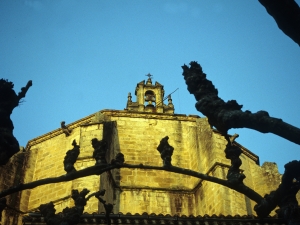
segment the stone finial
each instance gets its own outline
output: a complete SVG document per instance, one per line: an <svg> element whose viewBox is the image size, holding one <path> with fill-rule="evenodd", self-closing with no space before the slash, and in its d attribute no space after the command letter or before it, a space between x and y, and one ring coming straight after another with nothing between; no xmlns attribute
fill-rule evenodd
<svg viewBox="0 0 300 225"><path fill-rule="evenodd" d="M152 81L151 78L148 78L146 84L147 85L152 85Z"/></svg>
<svg viewBox="0 0 300 225"><path fill-rule="evenodd" d="M61 124L61 128L64 133L65 133L66 137L70 135L72 130L68 128L65 124L65 121L62 121Z"/></svg>
<svg viewBox="0 0 300 225"><path fill-rule="evenodd" d="M168 95L168 106L170 107L174 107L174 104L173 106L171 95Z"/></svg>
<svg viewBox="0 0 300 225"><path fill-rule="evenodd" d="M132 101L132 97L130 91L128 94L128 103L131 103Z"/></svg>
<svg viewBox="0 0 300 225"><path fill-rule="evenodd" d="M152 85L152 80L150 79L154 76L149 73L145 76L149 76L148 77L146 84L147 85Z"/></svg>

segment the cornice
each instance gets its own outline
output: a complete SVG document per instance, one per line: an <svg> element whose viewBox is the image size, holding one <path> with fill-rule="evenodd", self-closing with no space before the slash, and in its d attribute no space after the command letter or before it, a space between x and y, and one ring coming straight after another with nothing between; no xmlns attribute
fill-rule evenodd
<svg viewBox="0 0 300 225"><path fill-rule="evenodd" d="M196 121L196 119L200 118L199 116L195 115L188 115L188 116L185 114L174 114L158 113L138 112L133 112L126 110L113 110L103 109L105 110L101 110L100 112L108 116L119 117L124 117L139 118L154 119L169 120L188 121L192 121L192 122Z"/></svg>
<svg viewBox="0 0 300 225"><path fill-rule="evenodd" d="M63 132L61 128L57 128L59 129L56 129L43 135L37 137L31 140L29 140L27 144L25 149L28 150L33 146L42 142L48 140L61 134L63 134ZM74 129L82 125L83 124L90 123L95 114L91 114L93 115L90 115L74 122L67 125L69 126L66 127L73 129Z"/></svg>

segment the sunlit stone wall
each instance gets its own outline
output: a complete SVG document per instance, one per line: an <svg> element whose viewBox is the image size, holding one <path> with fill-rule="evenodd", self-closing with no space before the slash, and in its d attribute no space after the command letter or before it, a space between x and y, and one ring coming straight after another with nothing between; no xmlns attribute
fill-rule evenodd
<svg viewBox="0 0 300 225"><path fill-rule="evenodd" d="M66 136L60 128L29 141L25 151L21 158L11 159L17 161L8 163L9 173L1 175L1 188L4 189L18 182L26 183L50 177L60 176L65 174L63 163L66 152L73 148L72 143L74 139L80 146L80 154L75 166L78 170L94 165L95 161L92 157L93 151L91 138L105 139L108 143L108 151L105 157L109 163L120 151L125 157L125 163L158 166L162 166L162 159L156 148L163 137L168 136L170 145L174 147L174 152L172 158L172 165L225 179L230 163L225 157L224 149L227 143L224 137L210 127L206 118L176 114L151 113L110 110L102 110L102 111L67 125L72 129L70 136ZM61 183L45 185L19 193L14 197L18 200L15 207L23 211L35 211L40 205L52 201L55 205L57 212L74 205L70 195L73 188L80 191L84 188L90 189L91 193L106 188L106 193L103 198L109 203L114 204L114 213L148 213L178 215L237 215L256 214L253 210L255 203L243 195L225 187L193 177L162 171L122 168L101 174ZM276 164L272 163L266 163L261 167L257 165L258 157L242 146L238 145L244 153L240 156L243 163L240 168L246 176L244 183L262 195L276 189L280 182L281 176L278 172ZM104 212L103 206L95 198L91 198L85 208L85 213ZM16 224L15 219L5 213L1 222L10 220L9 224ZM22 173L20 173L18 168L22 168Z"/></svg>

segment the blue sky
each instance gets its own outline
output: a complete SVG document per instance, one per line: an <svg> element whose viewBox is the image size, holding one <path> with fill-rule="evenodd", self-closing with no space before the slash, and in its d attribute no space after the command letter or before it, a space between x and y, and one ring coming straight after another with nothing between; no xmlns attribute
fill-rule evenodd
<svg viewBox="0 0 300 225"><path fill-rule="evenodd" d="M108 1L100 0L79 1L67 0L1 0L0 5L0 76L14 82L16 93L31 79L33 83L23 103L13 111L12 118L15 127L14 134L23 147L29 140L60 127L60 121L65 120L67 124L103 109L125 109L128 91L134 93L136 83L146 79L145 74L152 73L154 80L164 85L166 94L178 89L172 96L176 113L201 115L195 108L195 99L187 90L182 74L181 66L192 61L198 61L207 75L208 79L212 80L219 92L220 97L227 101L233 99L244 105L243 109L252 111L265 110L271 115L294 125L300 127L299 113L300 59L300 48L279 30L275 22L258 1L222 0L194 0L186 1L174 0L130 1L112 0ZM241 134L237 141L259 156L261 163L265 161L277 162L282 173L284 164L294 159L299 160L299 146L272 134L264 134L245 129L236 129L229 132Z"/></svg>

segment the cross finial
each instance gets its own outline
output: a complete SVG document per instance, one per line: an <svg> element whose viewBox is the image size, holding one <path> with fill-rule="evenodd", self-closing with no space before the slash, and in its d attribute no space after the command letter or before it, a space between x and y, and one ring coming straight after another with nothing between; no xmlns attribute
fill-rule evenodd
<svg viewBox="0 0 300 225"><path fill-rule="evenodd" d="M146 75L144 76L148 76L149 80L150 79L154 76L149 73Z"/></svg>

